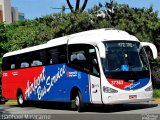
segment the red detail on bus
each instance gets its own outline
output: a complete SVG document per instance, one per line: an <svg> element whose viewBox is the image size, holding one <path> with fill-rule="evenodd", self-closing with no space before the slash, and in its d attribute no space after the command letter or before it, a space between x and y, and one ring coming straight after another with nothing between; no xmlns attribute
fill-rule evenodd
<svg viewBox="0 0 160 120"><path fill-rule="evenodd" d="M28 79L32 84L34 81L34 79L38 79L37 78L42 72L44 67L42 66L40 67L27 68L23 69L15 70L3 71L2 74L2 96L8 99L16 99L17 96L16 96L18 88L19 88L22 90L25 100L26 98L25 91L26 91Z"/></svg>
<svg viewBox="0 0 160 120"><path fill-rule="evenodd" d="M133 83L129 82L125 82L124 80L120 79L113 79L107 78L108 82L112 85L117 88L124 89L130 85L131 84Z"/></svg>

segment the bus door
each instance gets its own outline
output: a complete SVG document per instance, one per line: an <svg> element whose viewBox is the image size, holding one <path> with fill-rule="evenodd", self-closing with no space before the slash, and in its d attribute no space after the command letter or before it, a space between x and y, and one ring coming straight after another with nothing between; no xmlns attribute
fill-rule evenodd
<svg viewBox="0 0 160 120"><path fill-rule="evenodd" d="M93 46L89 48L89 55L90 63L89 61L90 65L90 76L89 74L90 78L89 76L90 80L90 92L91 102L94 103L102 103L101 98L101 88L100 73L99 66L97 57L96 52L96 48L94 48Z"/></svg>

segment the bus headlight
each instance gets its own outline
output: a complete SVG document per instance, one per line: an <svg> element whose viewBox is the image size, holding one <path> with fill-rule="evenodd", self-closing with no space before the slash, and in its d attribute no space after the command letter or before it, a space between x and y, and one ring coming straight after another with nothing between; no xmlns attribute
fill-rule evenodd
<svg viewBox="0 0 160 120"><path fill-rule="evenodd" d="M147 91L153 91L152 85L148 87L144 90Z"/></svg>
<svg viewBox="0 0 160 120"><path fill-rule="evenodd" d="M108 93L118 93L118 91L109 87L103 86L103 92Z"/></svg>

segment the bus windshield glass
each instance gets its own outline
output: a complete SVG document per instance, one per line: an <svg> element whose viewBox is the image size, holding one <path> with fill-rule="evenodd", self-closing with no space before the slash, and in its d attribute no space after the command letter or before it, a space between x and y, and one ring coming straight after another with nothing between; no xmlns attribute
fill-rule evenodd
<svg viewBox="0 0 160 120"><path fill-rule="evenodd" d="M111 78L126 79L130 79L132 78L137 79L142 78L149 77L149 66L147 57L145 52L143 48L141 47L139 42L133 41L105 41L104 44L105 45L106 57L105 59L102 59L103 69L105 74L107 78Z"/></svg>

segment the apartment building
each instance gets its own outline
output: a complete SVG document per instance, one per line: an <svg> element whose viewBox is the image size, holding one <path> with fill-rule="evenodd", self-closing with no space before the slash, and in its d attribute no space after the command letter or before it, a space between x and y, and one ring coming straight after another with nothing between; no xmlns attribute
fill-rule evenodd
<svg viewBox="0 0 160 120"><path fill-rule="evenodd" d="M20 12L19 13L18 8L14 7L11 6L11 0L0 0L0 22L3 22L7 24L13 23L15 21L20 20L24 20L25 19L24 15L25 14Z"/></svg>

